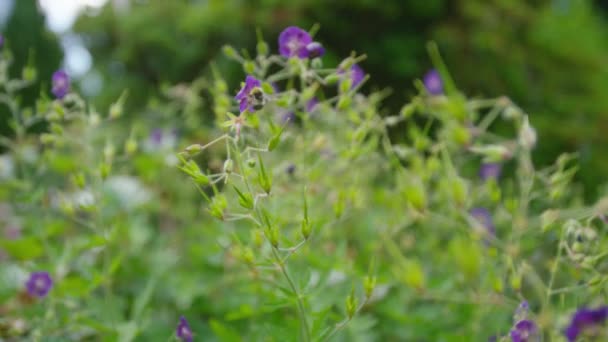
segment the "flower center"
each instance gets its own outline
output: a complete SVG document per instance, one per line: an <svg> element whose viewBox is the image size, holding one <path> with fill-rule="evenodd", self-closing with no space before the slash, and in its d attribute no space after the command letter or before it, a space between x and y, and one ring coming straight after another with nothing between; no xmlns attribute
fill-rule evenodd
<svg viewBox="0 0 608 342"><path fill-rule="evenodd" d="M293 54L297 52L297 50L299 50L302 44L300 42L297 38L298 37L293 37L287 44L291 54Z"/></svg>

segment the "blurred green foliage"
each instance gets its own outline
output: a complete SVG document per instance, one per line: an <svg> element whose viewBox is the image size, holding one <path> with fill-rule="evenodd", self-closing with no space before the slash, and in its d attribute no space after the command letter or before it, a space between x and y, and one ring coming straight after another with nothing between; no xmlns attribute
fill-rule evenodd
<svg viewBox="0 0 608 342"><path fill-rule="evenodd" d="M27 107L34 104L44 86L50 84L51 75L60 65L63 55L58 39L46 28L44 17L38 8L36 0L20 0L14 2L14 8L3 34L13 56L14 62L9 71L12 78L20 77L27 66L31 67L28 72L35 72L36 78L40 81L34 86L28 88L20 94L22 104ZM10 113L4 103L0 103L0 134L6 135L10 130L7 124Z"/></svg>
<svg viewBox="0 0 608 342"><path fill-rule="evenodd" d="M549 163L561 150L580 151L581 167L580 179L585 183L588 198L594 197L596 185L608 169L608 162L601 158L608 150L608 141L600 129L607 124L608 99L602 96L608 86L608 69L604 62L608 56L606 20L599 17L591 1L468 0L464 1L371 0L337 1L307 0L279 1L214 0L208 1L179 0L174 1L153 0L145 2L131 2L129 11L120 12L108 4L99 15L82 17L75 28L77 32L86 36L93 53L96 67L106 81L103 91L96 101L108 105L125 88L133 89L130 106L139 106L157 93L161 84L191 81L207 70L209 61L216 60L222 44L228 41L252 51L255 45L254 28L260 28L267 37L275 37L287 25L309 27L318 22L323 28L317 38L329 48L328 63L347 55L353 50L367 53L368 58L363 67L373 76L371 83L376 86L404 89L412 79L419 77L431 66L424 47L428 40L437 40L459 86L470 95L496 96L505 93L530 111L533 124L539 128L540 148L536 156L541 163ZM397 94L387 100L387 105L394 113L403 94ZM237 70L227 67L224 73L230 81L236 81ZM411 85L409 95L415 92Z"/></svg>

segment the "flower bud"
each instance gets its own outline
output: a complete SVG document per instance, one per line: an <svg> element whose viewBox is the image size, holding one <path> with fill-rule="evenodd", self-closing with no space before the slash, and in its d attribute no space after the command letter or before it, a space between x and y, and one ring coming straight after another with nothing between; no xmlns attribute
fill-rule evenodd
<svg viewBox="0 0 608 342"><path fill-rule="evenodd" d="M234 163L233 163L232 159L228 159L224 162L223 169L224 172L229 174L233 172L234 167Z"/></svg>
<svg viewBox="0 0 608 342"><path fill-rule="evenodd" d="M519 133L519 142L521 146L530 151L536 144L537 139L537 135L535 130L529 123L528 117L524 115L522 126Z"/></svg>
<svg viewBox="0 0 608 342"><path fill-rule="evenodd" d="M246 74L253 74L255 71L255 63L252 61L245 61L243 64L243 68Z"/></svg>
<svg viewBox="0 0 608 342"><path fill-rule="evenodd" d="M352 318L356 312L357 308L357 300L355 296L354 289L355 288L353 288L348 296L346 300L346 305L347 317Z"/></svg>
<svg viewBox="0 0 608 342"><path fill-rule="evenodd" d="M268 44L266 42L262 41L261 41L257 43L257 51L259 56L265 56L268 54L269 50Z"/></svg>
<svg viewBox="0 0 608 342"><path fill-rule="evenodd" d="M341 96L339 99L337 106L338 109L340 110L344 110L348 108L351 104L352 103L352 99L348 96Z"/></svg>
<svg viewBox="0 0 608 342"><path fill-rule="evenodd" d="M368 300L371 296L376 285L376 277L371 276L367 276L364 278L364 282L363 286L365 291L365 295Z"/></svg>
<svg viewBox="0 0 608 342"><path fill-rule="evenodd" d="M226 45L222 48L223 53L229 58L233 58L237 56L237 52L236 51L232 46Z"/></svg>
<svg viewBox="0 0 608 342"><path fill-rule="evenodd" d="M197 154L202 151L203 148L202 145L198 144L192 144L185 148L185 153L186 151L187 155L191 157L196 155Z"/></svg>
<svg viewBox="0 0 608 342"><path fill-rule="evenodd" d="M304 238L304 239L308 239L310 235L311 231L311 227L310 223L307 220L303 219L301 223L301 233Z"/></svg>
<svg viewBox="0 0 608 342"><path fill-rule="evenodd" d="M340 75L336 74L331 74L327 76L326 76L324 80L325 84L330 85L337 83L341 78Z"/></svg>
<svg viewBox="0 0 608 342"><path fill-rule="evenodd" d="M125 151L128 155L132 155L133 154L137 151L138 145L136 141L132 138L130 138L126 141L125 146Z"/></svg>

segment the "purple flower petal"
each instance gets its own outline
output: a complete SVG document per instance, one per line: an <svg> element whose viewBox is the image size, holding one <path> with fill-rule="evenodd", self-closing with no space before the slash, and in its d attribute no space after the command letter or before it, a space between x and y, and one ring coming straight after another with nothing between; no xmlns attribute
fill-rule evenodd
<svg viewBox="0 0 608 342"><path fill-rule="evenodd" d="M320 43L316 42L312 42L306 46L306 49L308 53L308 57L310 58L314 58L323 56L325 53L325 49Z"/></svg>
<svg viewBox="0 0 608 342"><path fill-rule="evenodd" d="M482 180L497 179L500 177L502 166L500 163L483 163L480 168L479 172L479 176Z"/></svg>
<svg viewBox="0 0 608 342"><path fill-rule="evenodd" d="M429 94L434 95L439 95L443 94L443 83L440 75L438 71L434 69L428 71L423 80L424 85Z"/></svg>
<svg viewBox="0 0 608 342"><path fill-rule="evenodd" d="M481 207L477 207L470 210L470 215L474 218L487 230L490 235L495 235L495 227L492 220L491 213L485 208Z"/></svg>
<svg viewBox="0 0 608 342"><path fill-rule="evenodd" d="M313 112L316 108L319 102L317 98L311 98L306 104L305 108L308 113L309 113Z"/></svg>
<svg viewBox="0 0 608 342"><path fill-rule="evenodd" d="M567 338L569 342L574 342L582 332L583 333L587 329L604 323L608 317L608 306L603 306L596 309L580 308L573 316L570 324L567 328L564 333Z"/></svg>
<svg viewBox="0 0 608 342"><path fill-rule="evenodd" d="M52 92L57 99L62 99L66 96L70 89L70 79L66 72L62 70L57 70L52 76Z"/></svg>
<svg viewBox="0 0 608 342"><path fill-rule="evenodd" d="M245 80L245 84L240 90L234 98L239 101L239 109L241 113L245 111L253 111L255 99L253 98L252 91L256 88L261 87L261 82L252 76L248 75Z"/></svg>
<svg viewBox="0 0 608 342"><path fill-rule="evenodd" d="M538 329L536 325L533 321L529 320L522 320L517 322L511 331L510 334L512 342L530 342L537 339L537 334Z"/></svg>
<svg viewBox="0 0 608 342"><path fill-rule="evenodd" d="M193 334L191 329L186 319L182 316L183 317L180 317L179 323L177 327L176 332L177 337L183 341L184 342L192 342L193 338Z"/></svg>
<svg viewBox="0 0 608 342"><path fill-rule="evenodd" d="M278 39L279 47L279 51L281 55L288 58L291 57L297 57L301 59L308 58L309 52L306 48L308 44L312 43L312 38L309 33L298 27L292 26L282 31Z"/></svg>
<svg viewBox="0 0 608 342"><path fill-rule="evenodd" d="M26 288L29 294L40 298L45 297L53 286L53 281L48 272L34 272L30 274L30 277L26 283Z"/></svg>

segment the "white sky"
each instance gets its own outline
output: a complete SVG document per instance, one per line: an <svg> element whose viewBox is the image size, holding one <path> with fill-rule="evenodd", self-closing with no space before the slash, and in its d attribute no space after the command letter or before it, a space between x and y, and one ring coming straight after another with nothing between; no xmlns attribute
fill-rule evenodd
<svg viewBox="0 0 608 342"><path fill-rule="evenodd" d="M47 24L50 29L58 33L62 33L68 31L72 26L80 11L89 6L93 8L98 8L104 5L108 0L39 0L39 3L42 9L46 12L47 18Z"/></svg>

